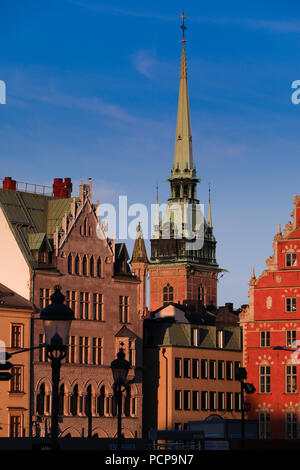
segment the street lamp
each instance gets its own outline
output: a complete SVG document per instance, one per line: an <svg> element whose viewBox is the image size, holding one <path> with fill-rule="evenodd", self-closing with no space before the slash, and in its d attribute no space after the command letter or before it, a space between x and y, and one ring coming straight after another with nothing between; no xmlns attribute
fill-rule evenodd
<svg viewBox="0 0 300 470"><path fill-rule="evenodd" d="M236 370L236 379L240 381L241 383L241 439L242 449L244 449L245 443L245 399L244 395L245 391L248 394L253 394L256 390L253 384L245 382L247 378L247 372L246 368L241 367L237 367Z"/></svg>
<svg viewBox="0 0 300 470"><path fill-rule="evenodd" d="M58 436L58 416L59 394L59 386L61 362L64 357L65 359L67 352L67 344L71 323L74 318L74 314L73 310L63 303L65 298L61 291L61 286L55 286L55 290L51 297L51 303L43 309L40 315L40 319L43 320L45 335L46 352L48 357L51 361L52 371L52 407L51 430L51 437L56 443Z"/></svg>
<svg viewBox="0 0 300 470"><path fill-rule="evenodd" d="M128 372L130 368L130 363L125 359L125 355L124 351L121 346L117 355L117 359L116 359L111 362L111 366L113 377L114 382L113 386L115 394L117 400L118 416L117 444L117 449L121 451L122 427L122 392L126 389ZM123 346L123 343L120 344Z"/></svg>

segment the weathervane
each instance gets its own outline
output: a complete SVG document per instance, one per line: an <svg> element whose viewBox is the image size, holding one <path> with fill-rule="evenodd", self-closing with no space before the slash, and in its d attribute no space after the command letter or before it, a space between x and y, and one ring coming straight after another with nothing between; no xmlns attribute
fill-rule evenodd
<svg viewBox="0 0 300 470"><path fill-rule="evenodd" d="M180 15L182 19L182 23L180 27L182 30L182 36L183 34L181 42L184 43L186 42L184 35L185 34L185 30L187 29L184 23L185 18L185 14L183 13L180 14Z"/></svg>

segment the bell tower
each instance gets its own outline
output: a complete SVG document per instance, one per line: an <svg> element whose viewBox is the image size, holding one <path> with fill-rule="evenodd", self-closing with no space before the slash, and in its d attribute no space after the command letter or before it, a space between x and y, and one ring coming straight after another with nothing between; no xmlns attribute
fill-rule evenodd
<svg viewBox="0 0 300 470"><path fill-rule="evenodd" d="M149 266L150 294L150 312L170 302L181 303L192 303L205 306L212 305L217 307L217 285L218 273L223 270L219 268L216 259L216 242L213 231L211 211L210 190L209 195L208 216L206 221L202 213L201 225L196 215L200 207L197 197L197 185L199 181L194 163L189 98L188 91L187 68L185 45L185 15L181 13L182 21L181 28L183 33L181 41L182 45L177 120L175 140L174 159L171 175L168 180L170 184L170 196L168 200L167 209L162 219L155 222L155 235L151 240L151 256ZM202 241L200 245L186 237L186 219L184 215L187 205L190 209L192 228L202 234ZM174 216L173 209L175 205L180 217Z"/></svg>

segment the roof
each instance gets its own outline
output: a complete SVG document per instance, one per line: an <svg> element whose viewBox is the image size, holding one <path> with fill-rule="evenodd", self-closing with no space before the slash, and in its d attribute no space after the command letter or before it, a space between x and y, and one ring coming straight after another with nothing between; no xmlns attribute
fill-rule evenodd
<svg viewBox="0 0 300 470"><path fill-rule="evenodd" d="M133 338L135 339L137 337L135 333L134 333L125 325L123 325L121 329L115 334L115 337L121 337L125 338L125 337L129 338Z"/></svg>
<svg viewBox="0 0 300 470"><path fill-rule="evenodd" d="M0 308L14 308L27 309L32 311L35 310L33 306L29 301L10 289L4 285L0 283Z"/></svg>
<svg viewBox="0 0 300 470"><path fill-rule="evenodd" d="M138 263L140 262L148 264L149 262L146 249L144 240L142 230L140 223L139 223L137 228L136 237L134 245L131 263Z"/></svg>
<svg viewBox="0 0 300 470"><path fill-rule="evenodd" d="M0 189L0 205L11 229L22 252L29 265L36 268L36 262L32 255L31 250L39 249L45 239L51 244L50 240L52 240L56 227L61 228L61 220L65 213L70 213L72 198L61 198L6 189Z"/></svg>

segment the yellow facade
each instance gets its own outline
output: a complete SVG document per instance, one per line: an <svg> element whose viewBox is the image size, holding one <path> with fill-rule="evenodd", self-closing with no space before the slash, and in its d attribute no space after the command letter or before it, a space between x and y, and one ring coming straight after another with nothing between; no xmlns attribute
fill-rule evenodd
<svg viewBox="0 0 300 470"><path fill-rule="evenodd" d="M0 437L28 437L30 425L30 368L31 360L30 351L13 354L13 357L8 361L14 365L9 371L14 377L9 381L0 381ZM26 348L30 348L31 322L33 309L31 305L28 301L1 284L0 285L0 341L1 351L5 351L9 353L16 353ZM0 359L3 360L2 354Z"/></svg>

